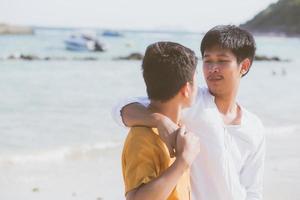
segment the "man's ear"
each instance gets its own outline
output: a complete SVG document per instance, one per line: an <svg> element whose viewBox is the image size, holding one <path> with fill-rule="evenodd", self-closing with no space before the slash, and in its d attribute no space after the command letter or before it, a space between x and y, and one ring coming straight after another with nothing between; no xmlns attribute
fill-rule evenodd
<svg viewBox="0 0 300 200"><path fill-rule="evenodd" d="M241 68L240 72L241 76L245 75L249 70L251 65L251 62L249 58L244 59L241 63Z"/></svg>
<svg viewBox="0 0 300 200"><path fill-rule="evenodd" d="M180 91L183 96L187 98L189 97L189 93L190 87L189 89L190 84L191 83L187 82L181 87Z"/></svg>

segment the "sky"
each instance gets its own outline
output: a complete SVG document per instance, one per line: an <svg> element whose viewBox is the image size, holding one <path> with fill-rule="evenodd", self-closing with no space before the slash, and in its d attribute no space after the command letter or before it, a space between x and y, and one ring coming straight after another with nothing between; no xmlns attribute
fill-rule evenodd
<svg viewBox="0 0 300 200"><path fill-rule="evenodd" d="M147 1L141 0L54 0L0 0L0 23L7 23L19 25L26 25L58 27L86 27L105 28L122 30L123 29L146 30L172 30L195 31L203 31L219 24L234 24L239 25L254 17L254 15L272 3L277 2L277 0L186 0L149 0Z"/></svg>

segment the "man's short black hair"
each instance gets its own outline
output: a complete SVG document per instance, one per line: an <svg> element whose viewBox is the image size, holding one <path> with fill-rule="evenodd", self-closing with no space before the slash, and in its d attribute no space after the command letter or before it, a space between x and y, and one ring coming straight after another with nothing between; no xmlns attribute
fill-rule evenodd
<svg viewBox="0 0 300 200"><path fill-rule="evenodd" d="M193 83L193 77L196 69L197 63L197 58L192 50L184 46L177 43L171 42L158 42L148 46L146 50L142 65L143 75L147 89L147 92L149 99L154 100L163 101L161 102L167 101L174 97L184 85L188 82Z"/></svg>
<svg viewBox="0 0 300 200"><path fill-rule="evenodd" d="M201 45L201 50L202 58L204 55L204 51L215 46L222 48L231 50L234 55L236 56L237 60L238 63L242 62L244 59L249 58L251 63L252 64L255 54L256 46L254 38L252 34L245 30L233 25L220 25L213 28L207 32L202 40ZM245 76L248 72L244 74Z"/></svg>

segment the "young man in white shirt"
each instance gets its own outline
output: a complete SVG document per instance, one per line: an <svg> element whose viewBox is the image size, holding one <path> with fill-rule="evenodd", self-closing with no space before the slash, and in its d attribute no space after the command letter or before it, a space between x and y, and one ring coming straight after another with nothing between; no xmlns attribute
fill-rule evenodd
<svg viewBox="0 0 300 200"><path fill-rule="evenodd" d="M236 101L241 78L248 73L253 61L255 53L255 42L253 36L248 32L235 26L226 25L224 26L217 26L208 31L201 42L201 52L203 60L203 72L208 88L199 88L195 104L182 114L182 122L188 130L193 132L199 135L200 139L201 150L193 164L191 170L191 175L192 197L196 200L262 200L263 177L265 150L265 141L263 125L259 119L253 114L244 108L240 103ZM114 108L114 116L117 121L128 126L143 125L151 127L157 127L161 138L165 142L169 149L171 156L175 155L174 151L175 137L177 126L169 119L161 114L148 112L145 108L150 101L146 98L132 98L122 102Z"/></svg>

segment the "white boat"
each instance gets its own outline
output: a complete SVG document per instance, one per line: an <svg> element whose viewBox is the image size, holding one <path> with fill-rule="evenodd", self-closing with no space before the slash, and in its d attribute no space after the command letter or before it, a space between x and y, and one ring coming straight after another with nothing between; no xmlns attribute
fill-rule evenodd
<svg viewBox="0 0 300 200"><path fill-rule="evenodd" d="M75 33L77 34L72 34L69 38L64 41L67 50L76 51L99 51L101 52L106 50L104 44L100 43L98 39L96 38L96 34L86 33Z"/></svg>

